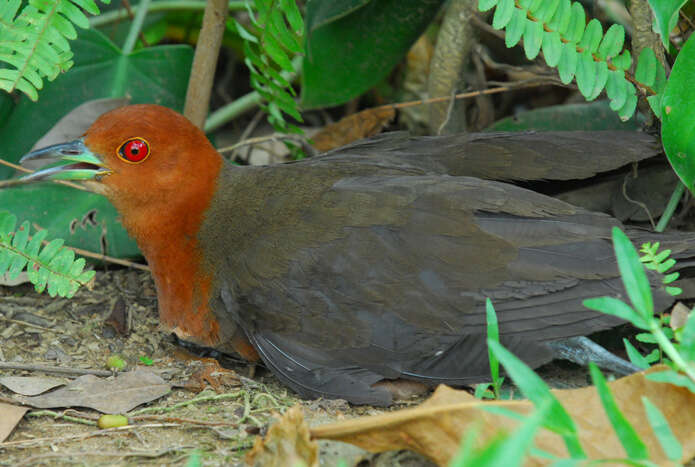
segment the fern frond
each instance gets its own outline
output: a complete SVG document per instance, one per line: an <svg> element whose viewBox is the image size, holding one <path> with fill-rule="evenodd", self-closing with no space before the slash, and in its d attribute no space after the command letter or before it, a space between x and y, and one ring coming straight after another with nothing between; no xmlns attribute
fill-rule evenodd
<svg viewBox="0 0 695 467"><path fill-rule="evenodd" d="M656 271L663 276L662 282L666 287L666 292L674 296L681 294L683 289L667 285L679 279L679 272L666 273L676 264L676 260L670 257L672 250L666 249L659 252L660 242L653 243L649 242L643 244L640 249L640 260L647 269Z"/></svg>
<svg viewBox="0 0 695 467"><path fill-rule="evenodd" d="M20 10L23 2L19 0L0 0L0 65L5 64L0 70L0 89L10 92L18 89L34 101L38 99L38 90L42 89L44 79L51 81L57 77L60 72L67 71L72 65L72 55L68 41L77 38L75 27L88 28L89 24L85 11L91 14L99 14L99 10L94 0L31 0ZM103 4L111 0L102 0Z"/></svg>
<svg viewBox="0 0 695 467"><path fill-rule="evenodd" d="M50 296L72 297L79 287L90 282L96 273L92 270L84 271L85 262L84 258L75 259L74 251L64 247L62 238L53 240L41 248L47 234L47 230L39 230L33 237L29 237L30 225L28 221L23 222L16 230L17 217L5 211L0 211L0 274L8 274L10 279L15 279L26 268L28 278L34 285L37 292L41 293L47 288Z"/></svg>
<svg viewBox="0 0 695 467"><path fill-rule="evenodd" d="M281 72L288 74L295 72L290 57L302 53L304 22L295 0L254 0L253 2L247 1L246 5L250 20L250 31L235 19L231 19L231 25L244 41L245 62L251 73L250 84L267 102L260 105L268 115L268 120L278 132L302 133L300 129L286 121L284 114L289 115L298 121L302 121L295 98L296 94L290 83Z"/></svg>
<svg viewBox="0 0 695 467"><path fill-rule="evenodd" d="M634 77L629 71L632 64L632 59L628 50L623 50L625 31L621 25L614 24L604 33L600 22L594 18L586 24L586 15L581 4L567 0L479 0L478 7L481 12L495 8L492 25L496 29L505 29L505 45L513 47L523 39L524 52L529 60L535 59L542 50L547 65L557 69L562 83L568 84L574 79L581 94L589 101L596 99L604 89L610 101L610 107L625 121L635 113L638 89L647 99L654 113L660 118L661 100L665 86L665 71L655 57L653 50L645 48L638 59Z"/></svg>

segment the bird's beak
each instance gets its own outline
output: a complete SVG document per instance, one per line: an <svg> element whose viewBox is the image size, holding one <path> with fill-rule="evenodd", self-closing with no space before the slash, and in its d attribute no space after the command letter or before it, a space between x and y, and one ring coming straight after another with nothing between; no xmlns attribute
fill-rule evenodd
<svg viewBox="0 0 695 467"><path fill-rule="evenodd" d="M88 149L82 138L73 141L54 145L31 152L22 157L20 161L21 165L29 168L46 167L20 178L25 181L54 180L94 180L99 181L102 177L111 173L102 160Z"/></svg>

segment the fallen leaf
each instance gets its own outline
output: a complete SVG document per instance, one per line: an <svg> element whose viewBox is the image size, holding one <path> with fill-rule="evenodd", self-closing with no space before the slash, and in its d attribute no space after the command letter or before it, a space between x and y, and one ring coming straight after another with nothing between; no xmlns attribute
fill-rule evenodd
<svg viewBox="0 0 695 467"><path fill-rule="evenodd" d="M513 431L520 424L511 418L487 412L481 407L498 406L520 413L530 413L533 405L528 401L502 401L484 402L478 401L465 391L455 390L443 385L438 387L433 396L418 407L371 417L365 417L311 428L312 439L327 439L347 442L373 452L401 449L409 449L420 453L441 465L447 465L456 453L463 435L469 427L479 424L478 442L484 443L500 433ZM634 374L609 383L611 390L622 412L648 447L652 461L661 464L668 460L652 430L646 416L641 397L645 396L661 410L683 447L683 463L695 457L695 395L684 388L648 380L644 374L665 370L666 366L655 366L645 372ZM578 389L552 391L577 424L581 443L590 459L616 458L626 455L607 418L594 386ZM568 457L564 443L558 435L543 429L535 436L535 445L540 449L560 457ZM544 465L548 461L533 457L525 465Z"/></svg>
<svg viewBox="0 0 695 467"><path fill-rule="evenodd" d="M2 403L0 403L0 442L2 442L8 437L19 422L22 419L28 408Z"/></svg>
<svg viewBox="0 0 695 467"><path fill-rule="evenodd" d="M202 368L198 370L190 376L189 380L184 383L183 387L195 392L201 392L209 385L219 394L226 388L239 386L241 383L237 374L232 370L223 368L216 359L204 358L199 360L204 364Z"/></svg>
<svg viewBox="0 0 695 467"><path fill-rule="evenodd" d="M303 418L302 410L300 405L296 405L291 408L274 424L269 429L265 438L257 437L253 447L246 457L247 464L262 467L280 467L300 465L308 467L318 467L318 444L311 440L309 429Z"/></svg>
<svg viewBox="0 0 695 467"><path fill-rule="evenodd" d="M65 381L57 378L41 377L35 377L31 376L27 377L15 376L4 376L0 378L0 384L1 384L14 392L26 396L36 396L56 387L64 385Z"/></svg>
<svg viewBox="0 0 695 467"><path fill-rule="evenodd" d="M364 110L345 117L337 122L326 126L312 137L314 147L321 152L340 147L360 139L378 134L395 116L395 111L393 107L377 107Z"/></svg>
<svg viewBox="0 0 695 467"><path fill-rule="evenodd" d="M81 376L62 388L52 392L33 397L17 397L19 401L30 406L40 408L73 407L88 407L104 413L110 413L115 414L124 413L140 405L156 399L170 392L170 385L157 375L147 370L137 370L121 373L114 378L105 379L90 375Z"/></svg>
<svg viewBox="0 0 695 467"><path fill-rule="evenodd" d="M111 311L109 317L107 317L104 323L113 327L113 328L120 336L126 336L130 333L132 325L132 319L125 301L120 295L111 305Z"/></svg>

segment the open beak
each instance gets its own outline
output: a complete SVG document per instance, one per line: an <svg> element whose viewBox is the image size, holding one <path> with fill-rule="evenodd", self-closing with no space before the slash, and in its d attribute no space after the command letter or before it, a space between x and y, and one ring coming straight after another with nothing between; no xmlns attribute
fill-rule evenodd
<svg viewBox="0 0 695 467"><path fill-rule="evenodd" d="M90 151L84 143L83 139L78 139L71 142L58 144L30 152L21 158L20 164L25 167L32 168L50 166L20 178L24 181L57 180L94 180L99 181L102 177L111 173L102 160ZM56 163L61 165L54 165Z"/></svg>

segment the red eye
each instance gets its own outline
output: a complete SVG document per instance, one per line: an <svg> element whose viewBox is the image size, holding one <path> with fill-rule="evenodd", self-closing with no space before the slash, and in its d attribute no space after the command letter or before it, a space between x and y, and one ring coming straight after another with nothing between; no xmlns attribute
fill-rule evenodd
<svg viewBox="0 0 695 467"><path fill-rule="evenodd" d="M139 163L145 160L148 156L150 151L148 143L144 139L138 138L133 138L124 142L120 147L118 151L119 157L126 162L133 163Z"/></svg>

